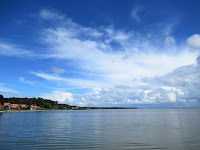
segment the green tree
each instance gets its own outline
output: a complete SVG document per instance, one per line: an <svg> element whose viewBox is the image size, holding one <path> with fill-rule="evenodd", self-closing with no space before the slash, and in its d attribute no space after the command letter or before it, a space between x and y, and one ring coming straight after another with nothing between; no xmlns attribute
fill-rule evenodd
<svg viewBox="0 0 200 150"><path fill-rule="evenodd" d="M36 101L36 104L39 106L44 106L44 99L40 98L39 97Z"/></svg>
<svg viewBox="0 0 200 150"><path fill-rule="evenodd" d="M60 104L58 106L59 109L64 109L64 106Z"/></svg>
<svg viewBox="0 0 200 150"><path fill-rule="evenodd" d="M44 107L48 109L51 109L52 107L52 106L49 102L45 102Z"/></svg>
<svg viewBox="0 0 200 150"><path fill-rule="evenodd" d="M0 103L3 104L4 104L5 101L3 95L0 95Z"/></svg>
<svg viewBox="0 0 200 150"><path fill-rule="evenodd" d="M58 106L53 106L53 109L58 109Z"/></svg>

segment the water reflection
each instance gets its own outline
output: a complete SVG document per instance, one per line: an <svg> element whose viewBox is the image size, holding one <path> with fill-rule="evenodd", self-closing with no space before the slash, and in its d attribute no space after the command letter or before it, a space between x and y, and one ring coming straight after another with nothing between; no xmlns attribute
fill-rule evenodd
<svg viewBox="0 0 200 150"><path fill-rule="evenodd" d="M2 149L124 149L192 149L197 149L200 147L199 140L199 128L200 122L199 117L200 113L200 109L168 109L162 110L156 109L154 110L142 109L140 110L81 110L38 112L5 113L0 115L0 144Z"/></svg>

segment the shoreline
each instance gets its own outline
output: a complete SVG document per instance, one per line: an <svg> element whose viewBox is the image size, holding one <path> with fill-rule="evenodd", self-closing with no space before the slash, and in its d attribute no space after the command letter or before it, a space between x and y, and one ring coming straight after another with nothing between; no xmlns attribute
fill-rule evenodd
<svg viewBox="0 0 200 150"><path fill-rule="evenodd" d="M104 109L108 110L115 109L113 108L96 108L94 109L53 109L39 110L0 110L0 113L9 112L35 112L38 111L36 112L43 111L57 111L72 110L103 110ZM116 109L134 109L132 108L115 108ZM138 108L134 108L135 109L140 109Z"/></svg>
<svg viewBox="0 0 200 150"><path fill-rule="evenodd" d="M0 110L0 113L9 112L34 112L39 111L37 112L42 111L59 111L59 109L56 109L58 110L54 109L50 109L48 110ZM61 110L68 110L66 109L60 109Z"/></svg>

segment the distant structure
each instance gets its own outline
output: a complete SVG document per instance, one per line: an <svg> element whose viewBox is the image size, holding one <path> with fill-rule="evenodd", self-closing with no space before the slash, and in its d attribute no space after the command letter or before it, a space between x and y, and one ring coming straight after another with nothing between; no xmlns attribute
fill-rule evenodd
<svg viewBox="0 0 200 150"><path fill-rule="evenodd" d="M11 109L12 108L10 102L7 107L7 109Z"/></svg>
<svg viewBox="0 0 200 150"><path fill-rule="evenodd" d="M10 103L4 103L4 107L7 107L7 109L11 109L12 107Z"/></svg>
<svg viewBox="0 0 200 150"><path fill-rule="evenodd" d="M12 104L11 107L13 109L19 109L19 105L17 104Z"/></svg>
<svg viewBox="0 0 200 150"><path fill-rule="evenodd" d="M0 109L3 109L3 107L8 109L18 109L23 108L21 109L26 108L29 107L25 104L13 104L15 103L12 104L8 103L4 103L4 105L2 105L2 108L0 105Z"/></svg>
<svg viewBox="0 0 200 150"><path fill-rule="evenodd" d="M70 109L76 110L80 108L81 107L75 106L74 106Z"/></svg>
<svg viewBox="0 0 200 150"><path fill-rule="evenodd" d="M24 108L25 108L29 107L25 104L19 104L19 107L23 109Z"/></svg>
<svg viewBox="0 0 200 150"><path fill-rule="evenodd" d="M31 105L30 107L30 111L31 110L43 109L43 107L39 106L38 107L35 103L35 105Z"/></svg>

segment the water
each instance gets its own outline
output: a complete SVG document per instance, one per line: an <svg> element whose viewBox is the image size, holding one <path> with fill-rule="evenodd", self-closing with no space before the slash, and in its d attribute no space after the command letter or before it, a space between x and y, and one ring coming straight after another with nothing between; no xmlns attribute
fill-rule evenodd
<svg viewBox="0 0 200 150"><path fill-rule="evenodd" d="M0 114L0 149L4 150L15 149L49 149L47 150L54 149L105 149L114 150L118 149L127 150L166 149L173 150L196 150L200 148L200 109L132 109L126 110L73 110L59 111L37 112L13 112Z"/></svg>

